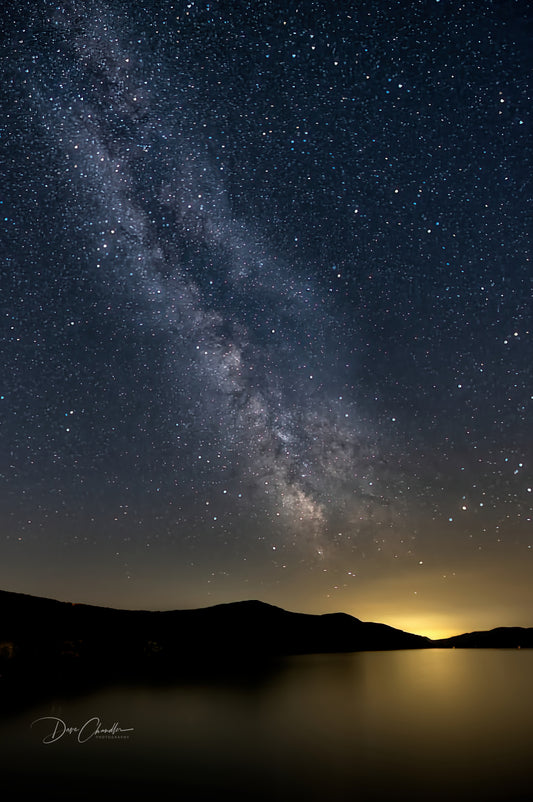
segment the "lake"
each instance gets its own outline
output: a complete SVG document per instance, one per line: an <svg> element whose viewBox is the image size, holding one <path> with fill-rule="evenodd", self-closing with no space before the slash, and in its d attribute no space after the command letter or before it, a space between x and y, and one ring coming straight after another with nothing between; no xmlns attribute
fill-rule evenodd
<svg viewBox="0 0 533 802"><path fill-rule="evenodd" d="M297 656L283 659L240 681L198 681L158 687L129 686L111 687L78 697L42 702L3 719L0 725L0 759L3 791L32 793L34 799L136 799L155 794L181 802L200 800L301 800L333 802L340 800L466 800L481 801L530 798L533 757L533 650L462 650L456 649Z"/></svg>

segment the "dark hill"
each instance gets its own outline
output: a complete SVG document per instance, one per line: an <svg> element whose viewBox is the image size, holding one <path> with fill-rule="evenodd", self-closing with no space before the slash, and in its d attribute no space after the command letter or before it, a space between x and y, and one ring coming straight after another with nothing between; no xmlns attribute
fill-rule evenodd
<svg viewBox="0 0 533 802"><path fill-rule="evenodd" d="M260 661L273 656L304 653L423 648L431 644L428 639L379 624L365 623L346 614L313 615L294 613L257 601L246 601L200 609L159 612L121 610L69 603L0 591L0 669L4 676L21 672L59 674L82 672L104 677L138 677L163 674L173 676L187 670L209 665L215 671L231 665Z"/></svg>
<svg viewBox="0 0 533 802"><path fill-rule="evenodd" d="M70 682L76 688L81 681L93 682L124 681L128 679L175 679L179 677L242 672L252 667L264 666L279 656L312 653L431 648L533 647L533 629L504 628L435 641L381 624L367 623L343 613L313 615L291 612L257 601L245 601L199 609L162 612L120 610L58 601L21 594L0 591L0 689L16 684L66 687Z"/></svg>
<svg viewBox="0 0 533 802"><path fill-rule="evenodd" d="M439 648L533 648L533 628L507 627L501 627L486 631L478 631L464 634L444 639L433 641L433 646Z"/></svg>

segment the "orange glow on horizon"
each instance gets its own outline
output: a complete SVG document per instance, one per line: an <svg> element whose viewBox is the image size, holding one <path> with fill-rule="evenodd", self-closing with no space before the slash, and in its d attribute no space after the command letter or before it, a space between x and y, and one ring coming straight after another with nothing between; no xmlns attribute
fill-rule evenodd
<svg viewBox="0 0 533 802"><path fill-rule="evenodd" d="M418 615L402 614L398 614L398 616L389 617L388 621L381 621L378 623L384 623L395 628L418 635L425 636L433 640L443 639L461 634L468 630L450 622L445 617L433 616L429 615L424 617Z"/></svg>

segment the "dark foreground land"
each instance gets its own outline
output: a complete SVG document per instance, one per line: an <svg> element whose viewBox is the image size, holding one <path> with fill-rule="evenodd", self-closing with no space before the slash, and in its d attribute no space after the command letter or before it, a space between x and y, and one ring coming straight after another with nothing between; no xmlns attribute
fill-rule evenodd
<svg viewBox="0 0 533 802"><path fill-rule="evenodd" d="M381 624L363 622L346 614L310 615L290 612L258 601L244 601L202 609L160 612L119 610L65 602L0 591L0 700L4 705L20 691L72 687L73 692L84 684L134 680L172 680L202 674L216 675L263 666L270 660L283 655L381 650L438 648L533 648L533 628L502 628L435 641Z"/></svg>

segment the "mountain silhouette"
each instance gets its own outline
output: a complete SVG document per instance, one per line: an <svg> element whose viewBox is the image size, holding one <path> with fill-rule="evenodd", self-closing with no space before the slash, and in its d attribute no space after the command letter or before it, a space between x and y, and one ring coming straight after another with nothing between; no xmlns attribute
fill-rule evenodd
<svg viewBox="0 0 533 802"><path fill-rule="evenodd" d="M533 628L507 627L500 627L487 631L477 631L447 638L433 641L432 646L436 648L533 648Z"/></svg>
<svg viewBox="0 0 533 802"><path fill-rule="evenodd" d="M505 628L466 634L436 641L382 624L365 622L344 613L315 615L291 612L259 601L244 601L197 609L160 612L124 610L64 602L0 590L0 687L36 685L76 686L83 681L101 682L143 679L170 680L189 675L230 673L268 664L271 660L285 655L382 650L436 648L533 647L533 629Z"/></svg>
<svg viewBox="0 0 533 802"><path fill-rule="evenodd" d="M11 650L20 658L32 655L93 657L104 654L115 659L126 658L146 661L147 656L184 663L209 654L223 661L235 656L250 656L378 649L422 648L428 645L428 639L381 624L365 623L344 613L313 615L290 612L259 601L244 601L197 609L161 612L124 610L63 602L0 590L0 642L12 645Z"/></svg>

